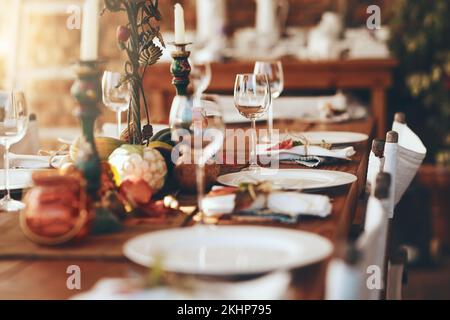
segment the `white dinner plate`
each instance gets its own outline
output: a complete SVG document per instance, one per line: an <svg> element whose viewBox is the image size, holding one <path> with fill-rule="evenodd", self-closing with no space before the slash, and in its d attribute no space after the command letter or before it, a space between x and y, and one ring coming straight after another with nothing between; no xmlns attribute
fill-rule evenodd
<svg viewBox="0 0 450 320"><path fill-rule="evenodd" d="M310 131L308 132L291 132L279 135L279 140L282 141L291 138L294 140L300 136L305 138L310 141L311 144L319 144L324 141L330 144L348 144L366 141L368 139L368 135L360 133L354 132L332 131Z"/></svg>
<svg viewBox="0 0 450 320"><path fill-rule="evenodd" d="M264 181L270 181L275 188L290 190L307 190L328 188L350 184L357 180L357 177L349 173L337 171L312 169L264 169L246 172L246 171L237 172L224 175L218 177L218 182L225 185L237 187L242 183L256 183Z"/></svg>
<svg viewBox="0 0 450 320"><path fill-rule="evenodd" d="M33 186L32 176L33 172L37 171L37 169L9 169L9 190L25 189ZM3 190L5 189L5 176L4 169L0 169L0 189ZM51 169L39 169L39 171L46 170L53 170Z"/></svg>
<svg viewBox="0 0 450 320"><path fill-rule="evenodd" d="M152 266L155 261L161 259L165 271L187 274L225 276L258 274L280 270L287 270L311 264L323 260L331 254L333 247L330 241L318 235L312 233L282 228L255 226L197 226L193 227L167 230L148 233L129 240L124 246L124 253L131 261L147 267Z"/></svg>

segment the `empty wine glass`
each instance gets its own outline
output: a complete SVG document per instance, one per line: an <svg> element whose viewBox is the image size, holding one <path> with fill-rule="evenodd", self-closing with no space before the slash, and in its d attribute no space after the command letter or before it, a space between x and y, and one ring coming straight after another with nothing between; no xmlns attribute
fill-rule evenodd
<svg viewBox="0 0 450 320"><path fill-rule="evenodd" d="M5 187L6 195L0 201L0 211L4 211L9 212L14 211L18 211L24 208L25 206L22 202L12 199L10 195L9 184L9 149L11 145L20 141L25 136L28 124L28 117L26 101L24 93L19 91L13 91L9 92L0 92L0 144L4 146L5 150L4 155L4 161Z"/></svg>
<svg viewBox="0 0 450 320"><path fill-rule="evenodd" d="M177 96L172 105L170 120L170 126L172 130L172 139L178 143L172 155L172 162L178 162L180 158L174 158L174 153L183 158L183 163L190 163L194 162L196 170L196 180L198 203L198 215L202 224L205 224L205 216L202 206L205 189L205 167L210 160L220 151L223 145L225 128L220 105L211 97L199 99L195 105L193 99L185 96Z"/></svg>
<svg viewBox="0 0 450 320"><path fill-rule="evenodd" d="M102 80L103 103L112 111L116 112L117 118L117 135L120 140L121 132L121 112L128 110L130 102L130 89L128 83L124 84L121 84L121 74L117 72L105 71Z"/></svg>
<svg viewBox="0 0 450 320"><path fill-rule="evenodd" d="M251 120L252 127L251 134L251 146L250 165L246 170L252 171L259 169L257 162L257 154L256 147L257 143L256 124L256 119L264 115L267 110L271 100L271 97L269 83L266 74L237 74L234 89L234 103L240 114Z"/></svg>
<svg viewBox="0 0 450 320"><path fill-rule="evenodd" d="M281 61L256 61L254 68L254 74L265 74L267 75L270 86L271 95L272 99L268 111L268 133L267 142L271 142L273 135L273 100L278 98L281 94L283 90L284 86L284 78L282 65Z"/></svg>
<svg viewBox="0 0 450 320"><path fill-rule="evenodd" d="M225 133L225 125L223 119L222 111L220 105L213 99L201 99L199 108L195 108L193 115L194 158L196 165L196 172L197 194L200 223L205 225L205 212L203 208L203 201L205 189L205 167L210 160L219 152L223 145Z"/></svg>
<svg viewBox="0 0 450 320"><path fill-rule="evenodd" d="M192 71L191 69L190 77L193 83L194 91L195 96L200 99L202 94L205 92L210 84L212 76L211 67L209 63L194 63L191 65Z"/></svg>

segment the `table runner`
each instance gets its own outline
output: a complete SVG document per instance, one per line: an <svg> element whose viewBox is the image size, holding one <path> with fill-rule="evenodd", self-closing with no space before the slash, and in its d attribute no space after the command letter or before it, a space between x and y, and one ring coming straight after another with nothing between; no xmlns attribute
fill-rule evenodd
<svg viewBox="0 0 450 320"><path fill-rule="evenodd" d="M136 236L147 232L160 230L182 226L186 216L181 214L168 218L167 222L156 224L145 224L130 226L125 226L122 232L106 235L90 236L81 242L74 245L68 245L56 247L42 246L35 244L26 238L22 232L19 225L19 215L15 213L9 213L7 214L0 214L0 260L5 259L22 259L20 258L33 259L41 258L50 259L88 259L97 260L101 259L105 260L127 260L122 252L123 244L128 240Z"/></svg>

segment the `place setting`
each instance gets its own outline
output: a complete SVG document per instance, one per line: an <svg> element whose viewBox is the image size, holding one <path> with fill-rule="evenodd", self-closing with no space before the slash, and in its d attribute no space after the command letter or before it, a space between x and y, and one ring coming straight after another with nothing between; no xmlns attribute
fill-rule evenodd
<svg viewBox="0 0 450 320"><path fill-rule="evenodd" d="M36 9L24 3L24 12L39 15L48 26L47 40L43 37L38 56L15 54L2 67L2 31L0 35L0 143L2 155L0 174L0 299L19 298L85 300L177 300L178 315L211 315L218 310L191 307L192 301L268 300L254 311L267 316L273 300L309 299L336 300L401 299L403 271L416 247L400 245L392 240L403 236L394 223L406 202L417 198L417 184L425 181L422 162L427 161L428 143L416 134L416 123L397 111L391 126L387 124L387 89L394 84L393 71L399 61L391 57L361 57L351 41L363 41L377 54L389 46L379 27L367 34L366 25L354 12L367 12L357 0L353 9L345 0L332 8L321 2L317 14L306 8L306 1L257 0L254 5L225 4L225 0L202 0L169 4L153 0L85 0L80 5L79 28L55 29L42 13L49 9L60 18L65 4ZM305 28L303 17L297 7L304 7L307 20L319 23ZM241 25L256 13L255 28ZM47 41L57 35L64 40L64 51L58 41ZM13 36L31 42L36 36ZM46 58L59 65L45 65ZM19 21L35 21L21 16ZM0 27L4 24L0 9ZM238 54L246 46L248 53Z"/></svg>

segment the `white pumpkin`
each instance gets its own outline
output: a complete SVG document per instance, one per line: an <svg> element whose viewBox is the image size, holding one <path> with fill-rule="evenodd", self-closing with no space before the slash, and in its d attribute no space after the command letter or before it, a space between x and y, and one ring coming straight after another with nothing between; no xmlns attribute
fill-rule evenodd
<svg viewBox="0 0 450 320"><path fill-rule="evenodd" d="M166 176L168 171L166 163L162 155L158 150L142 146L134 145L124 145L114 150L109 157L108 161L114 168L117 172L121 181L128 179L137 179L141 178L149 184L155 194L157 192L164 186Z"/></svg>

